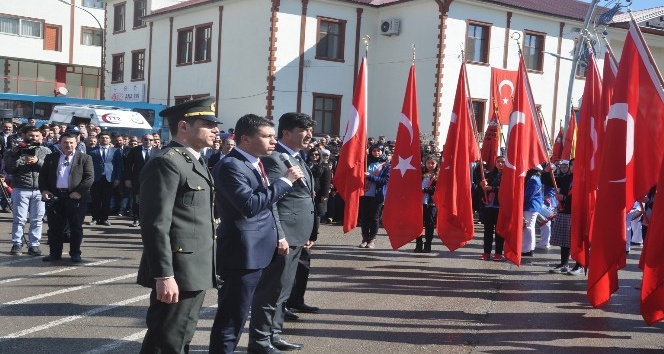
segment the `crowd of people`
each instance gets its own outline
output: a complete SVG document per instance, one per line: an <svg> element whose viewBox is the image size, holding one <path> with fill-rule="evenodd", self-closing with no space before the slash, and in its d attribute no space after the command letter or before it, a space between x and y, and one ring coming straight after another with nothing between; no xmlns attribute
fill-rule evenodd
<svg viewBox="0 0 664 354"><path fill-rule="evenodd" d="M140 227L143 249L137 283L152 289L146 320L148 329L140 353L186 352L193 336L206 289L218 289L218 307L210 337L210 353L231 353L235 350L251 308L248 352L275 354L304 347L283 337L283 321L297 319L295 312L316 313L319 309L304 302L312 253L321 223L340 223L343 217L343 200L336 194L333 179L342 143L340 138L313 135L314 119L303 113L285 113L275 125L271 120L251 114L243 116L228 133L219 131L212 98L201 98L177 105L160 112L168 121L172 140L164 145L158 132L137 137L109 132L88 123L71 126L47 123L39 127L29 123L19 127L4 121L0 141L2 164L0 208L13 213L11 254L20 255L26 245L28 255L41 255L42 222L47 219L49 251L43 260L47 262L61 260L64 243L69 243L71 262L80 262L84 220L89 213L88 225L110 226L109 216L132 217L131 227ZM584 271L578 265L570 266L570 219L574 160L562 160L554 164L545 163L527 172L525 184L522 257L532 256L537 248L560 247L560 263L551 269L551 273L579 275ZM361 248L375 249L395 141L368 138L364 194L360 199ZM503 238L495 232L500 206L498 198L505 158L498 155L493 168L480 173L480 164L473 164L473 205L484 228L482 260L503 261ZM431 253L437 214L434 198L440 163L440 153L433 142L422 145L422 201L424 231L415 241L414 253ZM653 201L654 191L635 203L628 217L627 240L642 244ZM540 227L540 242L536 242L535 227ZM23 228L30 222L27 240Z"/></svg>

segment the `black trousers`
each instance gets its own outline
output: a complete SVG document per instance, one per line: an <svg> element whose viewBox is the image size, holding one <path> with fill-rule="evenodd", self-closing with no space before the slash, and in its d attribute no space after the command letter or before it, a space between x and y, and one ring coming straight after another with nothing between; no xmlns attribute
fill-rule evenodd
<svg viewBox="0 0 664 354"><path fill-rule="evenodd" d="M378 231L380 212L380 208L382 204L379 198L367 196L360 197L359 211L361 224L361 228L363 237L375 238Z"/></svg>
<svg viewBox="0 0 664 354"><path fill-rule="evenodd" d="M494 240L494 236L496 224L498 219L499 208L483 208L483 216L484 232L483 236L484 246L484 253L491 253ZM503 252L504 240L502 236L495 234L495 254L502 254Z"/></svg>
<svg viewBox="0 0 664 354"><path fill-rule="evenodd" d="M110 203L113 192L113 182L108 182L103 175L100 180L93 183L90 190L92 199L91 208L92 219L101 222L107 222L110 211Z"/></svg>
<svg viewBox="0 0 664 354"><path fill-rule="evenodd" d="M302 248L302 250L298 262L295 280L290 296L287 302L287 307L298 306L305 303L304 298L305 292L306 292L311 265L310 263L311 259L311 248Z"/></svg>
<svg viewBox="0 0 664 354"><path fill-rule="evenodd" d="M61 194L56 194L58 200L52 203L47 209L48 224L49 228L47 232L49 247L51 256L57 257L61 257L63 250L63 244L65 241L65 231L68 226L69 234L70 250L69 255L81 255L80 249L83 237L83 229L82 225L87 208L87 203L79 200L70 199L65 193Z"/></svg>
<svg viewBox="0 0 664 354"><path fill-rule="evenodd" d="M179 296L178 303L172 304L167 304L157 300L154 287L150 296L150 305L147 312L146 323L148 328L141 349L140 354L176 354L189 353L189 345L194 335L198 320L200 311L205 297L205 291L180 291Z"/></svg>

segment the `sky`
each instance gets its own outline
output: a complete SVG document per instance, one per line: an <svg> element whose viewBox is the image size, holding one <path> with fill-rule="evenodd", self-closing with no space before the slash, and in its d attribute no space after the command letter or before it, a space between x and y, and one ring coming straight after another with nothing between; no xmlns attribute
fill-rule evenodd
<svg viewBox="0 0 664 354"><path fill-rule="evenodd" d="M651 8L660 6L664 6L664 0L633 0L630 7L633 11ZM598 1L598 5L605 6L610 7L614 7L615 2L611 1L603 0ZM628 1L621 0L621 5L626 5ZM589 3L592 1L590 0L580 0ZM609 6L606 4L610 4Z"/></svg>

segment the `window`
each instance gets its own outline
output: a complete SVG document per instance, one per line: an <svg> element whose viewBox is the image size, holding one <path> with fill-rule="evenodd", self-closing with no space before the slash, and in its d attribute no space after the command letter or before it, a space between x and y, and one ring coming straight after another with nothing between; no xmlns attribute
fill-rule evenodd
<svg viewBox="0 0 664 354"><path fill-rule="evenodd" d="M321 134L339 135L340 115L341 100L343 96L325 94L313 93L313 112L312 116L316 122L317 132Z"/></svg>
<svg viewBox="0 0 664 354"><path fill-rule="evenodd" d="M316 49L316 59L338 61L344 61L344 49L345 29L346 21L319 17L318 20L318 35Z"/></svg>
<svg viewBox="0 0 664 354"><path fill-rule="evenodd" d="M525 32L523 52L524 59L527 69L532 70L539 71L543 71L543 57L544 43L545 35L536 33Z"/></svg>
<svg viewBox="0 0 664 354"><path fill-rule="evenodd" d="M186 29L182 29L178 31L177 62L178 65L190 64L192 61L193 39L193 28L188 28Z"/></svg>
<svg viewBox="0 0 664 354"><path fill-rule="evenodd" d="M113 31L116 32L121 32L125 30L125 3L121 3L114 6L114 24Z"/></svg>
<svg viewBox="0 0 664 354"><path fill-rule="evenodd" d="M142 17L146 15L147 1L145 0L135 0L134 3L133 26L134 28L141 27L145 26L145 22L143 21Z"/></svg>
<svg viewBox="0 0 664 354"><path fill-rule="evenodd" d="M481 135L483 135L484 129L484 120L486 105L486 100L477 99L472 101L472 106L471 108L473 112L475 120L475 124L477 128L477 132Z"/></svg>
<svg viewBox="0 0 664 354"><path fill-rule="evenodd" d="M469 23L468 25L466 47L466 62L484 63L488 63L489 44L490 34L490 24Z"/></svg>
<svg viewBox="0 0 664 354"><path fill-rule="evenodd" d="M0 17L0 33L10 34L22 36L27 37L42 38L42 22L33 20L23 19L11 17Z"/></svg>
<svg viewBox="0 0 664 354"><path fill-rule="evenodd" d="M101 30L93 28L86 27L82 27L81 44L89 46L102 46L102 38L103 34Z"/></svg>
<svg viewBox="0 0 664 354"><path fill-rule="evenodd" d="M112 78L112 82L123 82L124 74L124 53L120 54L114 54L112 57L112 72L111 74Z"/></svg>
<svg viewBox="0 0 664 354"><path fill-rule="evenodd" d="M82 0L82 5L85 7L90 7L94 8L103 9L104 5L104 1L102 0Z"/></svg>
<svg viewBox="0 0 664 354"><path fill-rule="evenodd" d="M47 50L57 51L61 51L61 45L60 26L54 25L50 25L46 24L44 30L44 49Z"/></svg>
<svg viewBox="0 0 664 354"><path fill-rule="evenodd" d="M211 39L212 29L211 25L205 25L207 26L196 27L196 36L195 40L196 42L195 51L196 49L195 58L195 62L210 61L211 59Z"/></svg>
<svg viewBox="0 0 664 354"><path fill-rule="evenodd" d="M145 49L138 51L132 51L132 65L131 80L143 80L144 78Z"/></svg>

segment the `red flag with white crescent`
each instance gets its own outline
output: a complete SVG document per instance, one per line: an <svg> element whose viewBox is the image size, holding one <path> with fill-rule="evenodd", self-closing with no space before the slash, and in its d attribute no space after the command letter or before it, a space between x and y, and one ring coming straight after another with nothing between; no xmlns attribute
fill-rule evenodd
<svg viewBox="0 0 664 354"><path fill-rule="evenodd" d="M664 91L660 74L637 25L632 20L624 45L617 77L612 100L607 119L605 141L610 143L603 147L599 177L595 221L593 225L592 248L588 278L588 299L595 308L609 302L612 293L618 289L617 271L623 265L625 245L625 214L637 198L643 197L658 180L664 154ZM664 259L661 255L661 249L649 249L649 240L644 247L645 266L642 290L642 315L648 324L663 319L657 315L664 305L663 275ZM655 240L663 235L649 232Z"/></svg>
<svg viewBox="0 0 664 354"><path fill-rule="evenodd" d="M367 132L367 81L366 58L363 58L359 69L350 115L343 138L343 144L340 152L336 171L333 182L339 196L345 201L343 230L346 234L357 226L359 207L359 198L364 194L364 190Z"/></svg>
<svg viewBox="0 0 664 354"><path fill-rule="evenodd" d="M515 91L515 87L517 78L517 71L506 70L492 67L492 76L491 101L496 102L498 110L498 116L501 124L503 125L508 124L509 118L513 108L513 99Z"/></svg>
<svg viewBox="0 0 664 354"><path fill-rule="evenodd" d="M393 249L397 249L420 236L423 228L423 213L421 183L422 178L421 163L421 145L419 135L418 103L417 98L415 65L411 65L404 98L400 122L397 131L395 148L391 164L391 171L387 189L382 217L382 221L390 240Z"/></svg>
<svg viewBox="0 0 664 354"><path fill-rule="evenodd" d="M577 133L577 127L576 112L572 111L570 115L569 123L566 131L564 137L561 158L565 160L570 160L575 158L575 152Z"/></svg>
<svg viewBox="0 0 664 354"><path fill-rule="evenodd" d="M480 156L473 130L469 112L465 65L461 65L456 94L439 174L439 178L434 198L438 210L437 219L437 231L439 236L448 249L453 251L463 246L473 238L474 228L471 189L470 163L479 160Z"/></svg>
<svg viewBox="0 0 664 354"><path fill-rule="evenodd" d="M554 163L555 162L562 159L563 142L564 136L563 127L561 126L557 136L554 142L552 155L551 159Z"/></svg>
<svg viewBox="0 0 664 354"><path fill-rule="evenodd" d="M601 80L595 64L595 56L591 53L589 57L585 86L580 110L574 166L574 185L572 189L571 232L571 255L581 266L588 267L588 255L590 244L590 235L591 219L595 209L596 183L592 180L591 175L598 167L595 163L595 155L597 148L597 134L595 121L601 114Z"/></svg>
<svg viewBox="0 0 664 354"><path fill-rule="evenodd" d="M497 224L496 232L505 239L504 252L505 257L516 265L520 265L521 261L523 219L524 189L526 171L547 160L547 156L539 138L537 123L537 116L523 59L520 55L520 61L515 91L513 111L510 116L507 143L507 150L499 192L500 209Z"/></svg>

